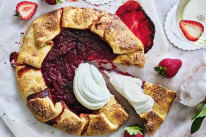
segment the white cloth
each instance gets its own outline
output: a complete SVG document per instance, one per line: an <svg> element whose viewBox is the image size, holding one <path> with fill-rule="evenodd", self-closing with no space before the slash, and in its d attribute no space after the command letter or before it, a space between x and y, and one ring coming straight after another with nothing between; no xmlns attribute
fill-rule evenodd
<svg viewBox="0 0 206 137"><path fill-rule="evenodd" d="M181 85L180 90L180 103L182 103L184 105L191 107L195 107L199 105L200 103L206 99L206 54L204 51L203 56L203 60L200 66L194 66L192 72L185 76L184 83Z"/></svg>

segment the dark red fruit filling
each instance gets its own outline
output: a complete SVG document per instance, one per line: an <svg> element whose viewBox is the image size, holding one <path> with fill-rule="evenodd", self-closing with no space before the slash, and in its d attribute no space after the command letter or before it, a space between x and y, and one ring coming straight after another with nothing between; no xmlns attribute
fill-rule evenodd
<svg viewBox="0 0 206 137"><path fill-rule="evenodd" d="M111 47L95 34L88 30L64 29L63 28L61 32L53 41L54 45L50 52L49 52L42 65L42 71L45 81L47 85L50 89L52 98L54 102L62 101L65 102L68 107L72 111L77 114L84 113L92 113L94 112L82 106L77 100L73 92L73 81L75 70L79 64L85 61L91 61L106 62L110 63L114 60L117 55L113 54Z"/></svg>
<svg viewBox="0 0 206 137"><path fill-rule="evenodd" d="M20 77L27 71L31 69L37 70L41 70L40 69L33 67L29 65L23 64L19 64L18 65L17 60L19 53L17 52L12 52L10 55L10 63L14 70L15 69L16 69L17 64L18 66L22 66L22 67L18 72L18 76Z"/></svg>
<svg viewBox="0 0 206 137"><path fill-rule="evenodd" d="M50 92L48 88L44 89L43 91L29 95L27 98L27 100L33 99L36 98L44 98L48 96L49 98L50 96Z"/></svg>
<svg viewBox="0 0 206 137"><path fill-rule="evenodd" d="M125 5L120 6L118 10L116 11L116 15L120 17L120 18L128 27L142 42L144 46L145 53L146 53L152 48L154 36L155 31L155 27L152 21L151 20L144 11L141 6L137 1L129 1L124 4Z"/></svg>
<svg viewBox="0 0 206 137"><path fill-rule="evenodd" d="M18 66L22 65L20 66L25 66L18 71L18 76L21 77L22 77L23 74L28 71L32 69L35 70L41 70L39 68L35 68L35 67L24 64L17 64Z"/></svg>
<svg viewBox="0 0 206 137"><path fill-rule="evenodd" d="M16 52L12 52L10 56L10 62L11 66L15 69L17 64L18 53Z"/></svg>

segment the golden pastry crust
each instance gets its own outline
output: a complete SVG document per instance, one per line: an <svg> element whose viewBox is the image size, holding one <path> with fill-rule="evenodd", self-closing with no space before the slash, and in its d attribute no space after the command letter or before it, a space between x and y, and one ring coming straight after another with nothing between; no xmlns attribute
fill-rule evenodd
<svg viewBox="0 0 206 137"><path fill-rule="evenodd" d="M49 13L37 19L33 22L34 31L35 35L34 35L36 43L36 44L38 47L42 47L46 45L49 45L47 44L51 42L50 41L60 33L61 28L60 26L62 10L60 9Z"/></svg>
<svg viewBox="0 0 206 137"><path fill-rule="evenodd" d="M124 54L137 50L137 51L142 50L144 50L144 47L142 43L129 29L118 17L112 14L108 13L107 13L100 17L99 19L96 23L92 25L91 30L93 32L97 34L98 35L110 45L113 50L114 53L117 54L121 54L126 53Z"/></svg>
<svg viewBox="0 0 206 137"><path fill-rule="evenodd" d="M56 118L56 122L53 126L70 134L79 135L93 136L94 135L100 135L104 134L109 133L115 130L126 121L129 116L119 103L116 101L114 97L111 97L107 104L101 109L96 112L95 114L80 114L80 116L78 116L68 109L64 109L63 113L59 116Z"/></svg>
<svg viewBox="0 0 206 137"><path fill-rule="evenodd" d="M62 115L57 118L56 122L53 126L57 128L70 134L77 135L81 135L82 131L84 128L86 124L86 119L83 117L79 117L75 114L69 110L68 109L64 109Z"/></svg>
<svg viewBox="0 0 206 137"><path fill-rule="evenodd" d="M115 59L115 60L112 61L115 63L119 63L128 65L130 64L134 64L141 68L142 67L144 67L145 61L144 55L144 51L135 51L125 54L118 55Z"/></svg>
<svg viewBox="0 0 206 137"><path fill-rule="evenodd" d="M32 94L39 92L47 88L42 75L41 71L38 69L25 68L27 67L24 65L18 66L18 64L15 70L15 73L18 86L19 91L25 103L27 102L27 97Z"/></svg>
<svg viewBox="0 0 206 137"><path fill-rule="evenodd" d="M42 122L46 122L58 116L62 111L62 106L60 102L59 102L54 105L51 99L48 96L44 98L36 98L28 100L27 103L28 108L29 108L37 119Z"/></svg>
<svg viewBox="0 0 206 137"><path fill-rule="evenodd" d="M30 65L37 68L40 68L43 61L46 56L51 49L53 45L52 39L60 33L61 10L60 9L55 11L54 11L47 14L37 19L33 22L31 23L26 32L22 40L23 45L22 43L21 51L19 54L17 62L18 63L22 64L23 63Z"/></svg>
<svg viewBox="0 0 206 137"><path fill-rule="evenodd" d="M163 87L159 85L154 84L147 82L145 82L143 88L144 86L144 93L151 96L154 100L155 103L154 104L153 109L163 116L165 119L167 115L172 104L172 103L176 96L176 92L169 90L168 89Z"/></svg>
<svg viewBox="0 0 206 137"><path fill-rule="evenodd" d="M105 11L89 8L85 8L69 7L65 7L63 8L62 23L62 27L65 28L82 29L90 29L93 24L98 21L100 17L106 13Z"/></svg>
<svg viewBox="0 0 206 137"><path fill-rule="evenodd" d="M20 93L25 102L37 119L43 122L48 122L55 119L55 123L53 126L71 134L80 135L102 135L114 131L128 119L128 115L121 105L116 101L114 97L111 97L110 101L101 109L94 114L91 114L86 117L82 115L78 116L69 110L64 108L61 101L54 104L49 95L45 96L32 96L43 91L47 88L40 69L43 61L53 46L53 39L61 32L61 27L65 28L84 29L89 29L110 45L114 53L118 55L116 59L112 62L124 64L135 64L142 68L145 63L144 53L144 48L141 42L118 17L114 15L104 11L88 8L67 7L51 12L37 19L30 24L22 40L22 46L17 60L16 77Z"/></svg>
<svg viewBox="0 0 206 137"><path fill-rule="evenodd" d="M97 112L100 114L105 114L109 121L117 127L118 127L124 123L124 122L129 116L119 103L116 101L114 97L111 97L109 102L102 108Z"/></svg>
<svg viewBox="0 0 206 137"><path fill-rule="evenodd" d="M146 130L149 134L150 136L154 136L153 135L159 128L164 121L164 118L154 110L152 110L148 112L140 115L141 118L144 119L144 125L146 129Z"/></svg>
<svg viewBox="0 0 206 137"><path fill-rule="evenodd" d="M169 111L174 99L175 99L176 95L176 92L169 90L159 85L153 84L148 82L144 82L143 89L145 94L146 94L152 97L154 100L153 110L149 111L151 112L144 113L139 116L144 119L145 119L145 123L144 124L146 129L150 135L151 136L156 132L164 121Z"/></svg>
<svg viewBox="0 0 206 137"><path fill-rule="evenodd" d="M31 24L28 29L27 31L28 31L25 35L22 42L23 42L20 53L19 54L18 58L17 63L22 64L24 63L32 66L38 68L40 68L43 61L46 56L51 49L53 45L53 42L48 43L42 47L38 47L36 44L35 40L35 36L33 24Z"/></svg>
<svg viewBox="0 0 206 137"><path fill-rule="evenodd" d="M87 136L101 135L109 133L117 129L117 126L113 125L104 114L95 115L91 114L90 116L89 114L89 120L90 118L89 122L88 127L86 131L86 132L82 135Z"/></svg>

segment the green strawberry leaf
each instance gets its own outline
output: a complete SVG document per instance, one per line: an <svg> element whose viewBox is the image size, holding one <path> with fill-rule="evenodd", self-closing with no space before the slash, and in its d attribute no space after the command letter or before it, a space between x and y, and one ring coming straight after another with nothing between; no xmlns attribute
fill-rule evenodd
<svg viewBox="0 0 206 137"><path fill-rule="evenodd" d="M15 19L16 18L19 17L20 13L18 12L17 11L15 15L13 15Z"/></svg>
<svg viewBox="0 0 206 137"><path fill-rule="evenodd" d="M157 66L153 68L156 69L154 70L159 72L163 69L162 68L161 66Z"/></svg>
<svg viewBox="0 0 206 137"><path fill-rule="evenodd" d="M137 135L139 132L140 135L144 135L143 134L142 130L144 130L138 126L133 126L129 127L126 127L125 130L131 135Z"/></svg>
<svg viewBox="0 0 206 137"><path fill-rule="evenodd" d="M205 117L198 117L200 118L196 118L193 122L191 128L191 134L192 134L199 130L203 120L204 120Z"/></svg>
<svg viewBox="0 0 206 137"><path fill-rule="evenodd" d="M163 70L166 71L169 69L167 67L163 67Z"/></svg>
<svg viewBox="0 0 206 137"><path fill-rule="evenodd" d="M168 68L167 67L157 66L153 68L155 69L154 70L158 72L159 72L160 75L164 77L167 77L166 73L164 72L167 71Z"/></svg>
<svg viewBox="0 0 206 137"><path fill-rule="evenodd" d="M159 74L164 77L166 77L166 75L164 71L160 71L160 73Z"/></svg>
<svg viewBox="0 0 206 137"><path fill-rule="evenodd" d="M200 112L193 117L192 120L194 120L191 127L191 134L195 133L198 129L199 131L199 129L201 126L202 122L206 116L206 104L204 103L202 103L196 108L199 108L204 104L204 105Z"/></svg>
<svg viewBox="0 0 206 137"><path fill-rule="evenodd" d="M60 0L56 0L56 3L62 4L64 3Z"/></svg>
<svg viewBox="0 0 206 137"><path fill-rule="evenodd" d="M192 118L192 120L195 120L196 118L205 117L206 115L206 105L205 103L201 111Z"/></svg>

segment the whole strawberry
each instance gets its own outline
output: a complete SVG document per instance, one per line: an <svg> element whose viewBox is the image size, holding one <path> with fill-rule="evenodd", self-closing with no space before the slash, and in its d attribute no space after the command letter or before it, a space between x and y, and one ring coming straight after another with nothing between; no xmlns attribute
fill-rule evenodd
<svg viewBox="0 0 206 137"><path fill-rule="evenodd" d="M23 1L21 2L19 2L16 7L16 15L13 16L16 17L20 16L23 20L27 20L31 18L34 14L36 11L38 7L38 6L35 2Z"/></svg>
<svg viewBox="0 0 206 137"><path fill-rule="evenodd" d="M144 134L143 129L138 126L133 126L129 127L126 127L125 130L126 130L124 136L125 137L144 137Z"/></svg>
<svg viewBox="0 0 206 137"><path fill-rule="evenodd" d="M48 4L53 5L57 4L58 3L62 4L63 2L60 0L45 0Z"/></svg>
<svg viewBox="0 0 206 137"><path fill-rule="evenodd" d="M175 76L178 71L181 67L182 65L182 61L178 59L164 58L166 59L164 59L161 61L160 61L159 65L154 68L156 72L157 71L158 71L160 75L165 76L163 77L171 78Z"/></svg>

